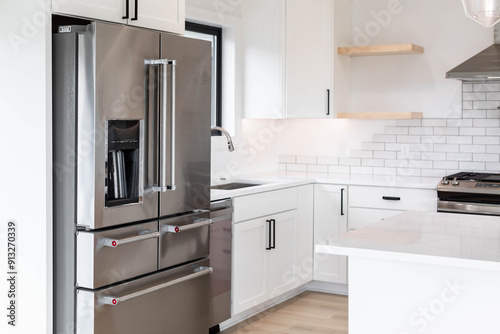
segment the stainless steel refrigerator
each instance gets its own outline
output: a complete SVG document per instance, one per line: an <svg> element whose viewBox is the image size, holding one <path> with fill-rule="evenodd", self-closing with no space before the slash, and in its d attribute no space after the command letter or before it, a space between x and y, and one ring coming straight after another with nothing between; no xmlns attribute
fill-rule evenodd
<svg viewBox="0 0 500 334"><path fill-rule="evenodd" d="M87 24L59 26L53 37L53 102L54 228L54 275L55 333L100 334L172 333L197 334L208 331L209 266L210 194L210 149L211 43L169 34L106 23L88 22Z"/></svg>

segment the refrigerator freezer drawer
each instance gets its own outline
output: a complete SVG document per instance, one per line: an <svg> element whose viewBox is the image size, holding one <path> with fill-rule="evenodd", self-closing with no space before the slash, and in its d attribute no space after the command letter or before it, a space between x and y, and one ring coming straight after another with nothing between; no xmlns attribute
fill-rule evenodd
<svg viewBox="0 0 500 334"><path fill-rule="evenodd" d="M161 236L159 242L159 269L164 269L182 263L202 258L209 256L209 244L210 226L212 222L210 219L210 213L207 211L172 218L160 221L159 225Z"/></svg>
<svg viewBox="0 0 500 334"><path fill-rule="evenodd" d="M157 222L147 223L109 230L96 232L79 232L77 236L77 286L90 289L94 289L149 273L157 270L157 254L159 233Z"/></svg>
<svg viewBox="0 0 500 334"><path fill-rule="evenodd" d="M207 260L197 262L161 272L116 286L98 291L78 290L77 295L77 334L135 334L139 333L156 334L174 333L191 334L208 333L208 293L209 275L212 271Z"/></svg>

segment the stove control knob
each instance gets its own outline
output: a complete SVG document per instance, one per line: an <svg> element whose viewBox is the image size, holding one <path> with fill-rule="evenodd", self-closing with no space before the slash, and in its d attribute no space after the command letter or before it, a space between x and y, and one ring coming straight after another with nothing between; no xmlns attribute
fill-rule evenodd
<svg viewBox="0 0 500 334"><path fill-rule="evenodd" d="M442 185L448 185L449 183L449 179L448 181L447 177L443 177L442 181L441 182Z"/></svg>
<svg viewBox="0 0 500 334"><path fill-rule="evenodd" d="M459 180L458 182L457 178L454 178L452 182L450 183L454 186L458 186L459 184Z"/></svg>

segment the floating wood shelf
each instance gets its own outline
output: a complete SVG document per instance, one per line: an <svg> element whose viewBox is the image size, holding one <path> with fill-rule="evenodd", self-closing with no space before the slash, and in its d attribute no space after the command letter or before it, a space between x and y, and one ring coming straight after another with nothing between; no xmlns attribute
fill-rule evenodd
<svg viewBox="0 0 500 334"><path fill-rule="evenodd" d="M343 55L355 57L358 56L366 56L389 55L419 54L421 54L424 52L424 48L420 46L413 44L395 44L391 45L380 45L376 46L356 47L338 47L338 54Z"/></svg>
<svg viewBox="0 0 500 334"><path fill-rule="evenodd" d="M336 114L338 119L423 119L423 112L340 112Z"/></svg>

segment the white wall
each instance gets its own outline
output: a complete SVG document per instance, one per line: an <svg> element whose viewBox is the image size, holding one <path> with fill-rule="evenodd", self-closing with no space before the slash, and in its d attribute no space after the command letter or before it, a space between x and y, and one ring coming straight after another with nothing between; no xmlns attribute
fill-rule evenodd
<svg viewBox="0 0 500 334"><path fill-rule="evenodd" d="M0 259L2 266L0 285L2 312L0 327L0 333L52 333L52 259L51 164L51 104L50 75L51 71L50 30L49 16L44 13L43 2L36 0L1 0L0 7L1 18L0 23L0 72L2 76L0 83L0 109L2 129L0 135L2 150L0 169ZM7 223L10 219L17 223L17 318L16 327L8 326L6 315L7 291L6 277L7 247L6 243ZM16 37L19 43L15 47L9 41Z"/></svg>

